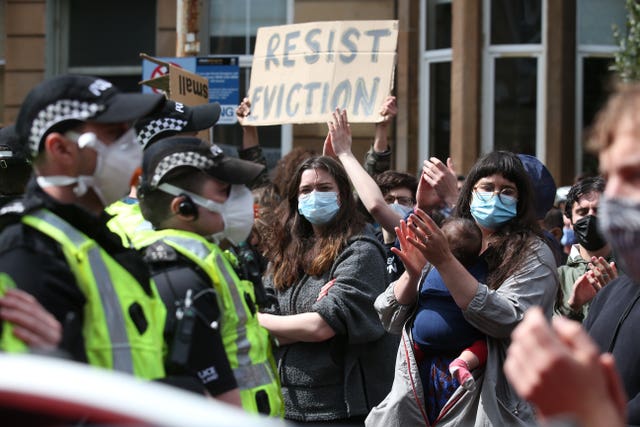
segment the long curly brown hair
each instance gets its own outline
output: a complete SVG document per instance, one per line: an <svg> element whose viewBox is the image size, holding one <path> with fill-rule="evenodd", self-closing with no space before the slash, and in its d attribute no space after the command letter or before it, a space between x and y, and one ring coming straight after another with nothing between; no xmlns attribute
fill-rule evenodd
<svg viewBox="0 0 640 427"><path fill-rule="evenodd" d="M308 159L303 162L289 181L285 196L275 212L275 218L270 222L270 230L265 237L269 245L266 251L266 256L270 262L269 273L273 275L273 282L276 289L281 290L293 286L305 274L316 276L326 272L340 253L346 246L349 238L361 232L365 225L364 217L358 212L346 171L338 162L329 157L321 156ZM322 228L319 236L315 234L311 223L298 212L298 199L301 176L307 169L321 169L329 173L335 180L339 191L340 209L334 218Z"/></svg>

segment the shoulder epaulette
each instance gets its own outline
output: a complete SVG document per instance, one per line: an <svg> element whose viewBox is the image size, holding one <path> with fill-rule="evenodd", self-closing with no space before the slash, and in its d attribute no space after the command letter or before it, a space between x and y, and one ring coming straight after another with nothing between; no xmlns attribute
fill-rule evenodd
<svg viewBox="0 0 640 427"><path fill-rule="evenodd" d="M22 216L26 210L24 204L22 200L14 200L3 206L0 210L0 216L11 215L17 215Z"/></svg>
<svg viewBox="0 0 640 427"><path fill-rule="evenodd" d="M143 257L146 262L170 262L178 260L178 254L175 249L165 243L161 241L157 241L146 248L143 252Z"/></svg>
<svg viewBox="0 0 640 427"><path fill-rule="evenodd" d="M5 205L0 208L0 230L1 230L8 226L19 222L26 211L26 208L24 204L21 200L14 200Z"/></svg>

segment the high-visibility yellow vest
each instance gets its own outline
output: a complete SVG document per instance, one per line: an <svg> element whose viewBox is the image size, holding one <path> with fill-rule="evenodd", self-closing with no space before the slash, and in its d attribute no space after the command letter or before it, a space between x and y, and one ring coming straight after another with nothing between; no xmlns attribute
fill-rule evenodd
<svg viewBox="0 0 640 427"><path fill-rule="evenodd" d="M217 245L194 233L185 231L169 229L148 233L139 233L134 240L135 246L140 249L147 247L158 241L162 241L190 260L208 275L217 294L221 312L220 328L224 347L239 388L244 409L257 414L261 408L258 402L261 398L268 398L269 414L273 416L284 416L284 406L269 334L267 330L259 325L257 317L253 284L249 281L239 279L232 265L238 261L229 251L223 252Z"/></svg>
<svg viewBox="0 0 640 427"><path fill-rule="evenodd" d="M85 297L84 318L82 330L86 354L89 364L114 370L130 373L140 378L153 379L165 377L163 359L163 332L166 315L166 311L153 282L150 283L151 295L147 294L134 277L93 240L50 211L42 209L24 216L21 221L50 237L60 244L68 264L76 279L77 285ZM144 316L142 331L139 330L131 316L139 317Z"/></svg>
<svg viewBox="0 0 640 427"><path fill-rule="evenodd" d="M152 230L152 226L143 216L138 201L134 199L129 199L129 201L118 200L104 209L108 214L114 216L106 223L111 231L119 235L125 247L131 247L131 240L135 234L139 232Z"/></svg>
<svg viewBox="0 0 640 427"><path fill-rule="evenodd" d="M28 350L28 348L25 343L13 334L13 327L11 323L3 320L2 323L2 333L0 336L0 351L9 352L24 352ZM10 276L5 273L0 273L0 296L4 295L9 288L16 288L15 284Z"/></svg>

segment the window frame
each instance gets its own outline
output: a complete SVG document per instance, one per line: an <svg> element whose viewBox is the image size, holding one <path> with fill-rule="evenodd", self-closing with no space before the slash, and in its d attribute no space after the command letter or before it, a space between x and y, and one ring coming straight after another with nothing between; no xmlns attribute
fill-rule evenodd
<svg viewBox="0 0 640 427"><path fill-rule="evenodd" d="M584 45L582 46L577 46L576 61L575 96L575 121L574 166L574 170L578 171L582 171L583 167L584 155L585 150L583 145L584 131L583 120L584 122L583 107L584 100L583 93L585 60L592 58L603 58L613 59L614 54L619 50L613 46L591 45Z"/></svg>
<svg viewBox="0 0 640 427"><path fill-rule="evenodd" d="M582 171L585 151L583 145L584 130L583 123L584 119L583 110L584 99L582 90L584 83L584 70L585 60L591 58L609 58L613 59L615 53L619 51L619 46L614 45L594 44L581 44L581 28L579 20L580 14L580 8L585 4L578 0L576 6L575 24L576 30L576 61L575 68L576 72L575 85L575 118L574 127L575 131L574 152L574 171ZM625 8L624 4L620 4L620 8Z"/></svg>
<svg viewBox="0 0 640 427"><path fill-rule="evenodd" d="M45 61L45 77L49 78L57 75L66 73L108 76L121 76L142 75L142 59L139 66L69 66L69 44L70 36L69 32L70 24L70 0L54 0L46 2L46 51L52 54L46 56Z"/></svg>
<svg viewBox="0 0 640 427"><path fill-rule="evenodd" d="M491 23L491 0L483 0L483 41L481 105L482 110L480 155L486 154L494 150L495 144L494 138L495 104L494 94L495 88L495 60L501 58L533 58L537 59L536 98L536 124L535 153L536 157L544 159L546 155L545 139L546 119L545 111L546 107L546 78L547 24L547 16L548 0L542 0L541 40L541 44L510 44L490 45Z"/></svg>
<svg viewBox="0 0 640 427"><path fill-rule="evenodd" d="M430 141L431 113L431 65L438 63L452 62L453 54L452 48L427 50L426 29L426 25L428 17L428 0L424 0L420 2L420 33L419 44L421 55L421 59L419 63L420 87L420 94L419 105L420 117L418 153L418 157L416 160L416 167L419 172L422 168L423 160L428 158L432 150L432 141Z"/></svg>

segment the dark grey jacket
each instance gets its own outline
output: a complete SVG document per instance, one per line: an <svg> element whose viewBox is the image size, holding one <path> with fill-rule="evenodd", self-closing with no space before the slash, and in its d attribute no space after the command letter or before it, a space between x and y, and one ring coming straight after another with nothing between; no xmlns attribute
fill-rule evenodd
<svg viewBox="0 0 640 427"><path fill-rule="evenodd" d="M309 421L333 420L365 415L389 393L393 377L394 360L398 339L386 333L373 306L374 300L387 286L384 249L373 235L361 235L353 238L335 261L330 270L320 277L305 276L291 288L281 291L274 291L270 278L266 280L268 290L275 293L279 306L274 313L285 315L313 312L319 313L337 334L325 342L298 342L280 347L278 354L278 368L285 404L286 419ZM335 282L325 297L318 300L319 289L333 278Z"/></svg>

